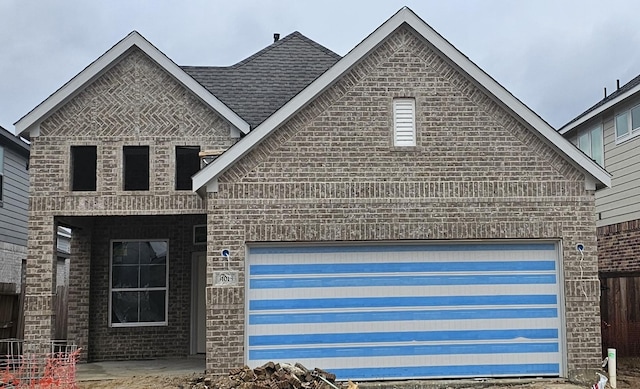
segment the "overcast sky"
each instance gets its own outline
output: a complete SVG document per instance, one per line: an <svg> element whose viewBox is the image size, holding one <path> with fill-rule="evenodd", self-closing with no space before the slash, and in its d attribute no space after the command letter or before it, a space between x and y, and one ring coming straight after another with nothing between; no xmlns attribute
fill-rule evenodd
<svg viewBox="0 0 640 389"><path fill-rule="evenodd" d="M345 54L405 4L474 62L557 129L602 98L604 86L612 93L618 79L624 84L640 73L640 0L428 0L412 1L370 0L366 1L332 0L310 1L230 0L188 1L128 0L91 1L83 0L0 0L0 126L14 132L13 124L131 31L136 29L177 64L222 66L231 65L272 43L274 31L286 35L296 30L341 55Z"/></svg>

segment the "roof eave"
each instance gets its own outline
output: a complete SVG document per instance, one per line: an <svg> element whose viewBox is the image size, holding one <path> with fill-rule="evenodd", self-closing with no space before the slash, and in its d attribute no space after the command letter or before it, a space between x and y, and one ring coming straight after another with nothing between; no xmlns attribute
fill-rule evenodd
<svg viewBox="0 0 640 389"><path fill-rule="evenodd" d="M137 32L133 31L50 96L31 111L15 123L16 133L27 139L39 135L39 124L78 94L86 87L113 67L128 52L134 47L138 48L174 77L177 81L196 95L206 104L217 112L234 127L245 134L249 132L250 126L244 120L207 90L158 49Z"/></svg>
<svg viewBox="0 0 640 389"><path fill-rule="evenodd" d="M588 121L593 118L601 114L607 110L640 92L640 85L638 85L628 91L623 93L619 96L607 102L601 106L576 119L562 127L558 131L561 135L565 134Z"/></svg>

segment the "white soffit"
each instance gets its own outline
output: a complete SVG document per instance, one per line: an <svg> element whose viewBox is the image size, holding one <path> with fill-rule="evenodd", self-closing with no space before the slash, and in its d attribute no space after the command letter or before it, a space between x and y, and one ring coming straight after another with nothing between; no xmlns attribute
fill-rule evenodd
<svg viewBox="0 0 640 389"><path fill-rule="evenodd" d="M246 134L250 129L249 124L213 95L205 88L185 72L175 63L137 32L133 31L50 96L31 111L15 123L16 133L28 139L32 136L37 136L39 131L39 124L55 111L74 97L85 88L115 65L133 46L137 47L147 55L185 87L189 89L205 103L227 120L234 127Z"/></svg>

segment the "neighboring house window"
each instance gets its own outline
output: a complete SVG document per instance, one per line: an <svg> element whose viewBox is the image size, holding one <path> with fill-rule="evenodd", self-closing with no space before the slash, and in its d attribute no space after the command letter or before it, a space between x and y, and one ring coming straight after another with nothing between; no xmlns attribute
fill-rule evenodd
<svg viewBox="0 0 640 389"><path fill-rule="evenodd" d="M124 190L149 190L149 146L123 146L123 153L124 177Z"/></svg>
<svg viewBox="0 0 640 389"><path fill-rule="evenodd" d="M640 131L640 104L639 106L634 107L627 111L621 113L617 115L615 119L616 137L616 141L622 141L633 136L637 135Z"/></svg>
<svg viewBox="0 0 640 389"><path fill-rule="evenodd" d="M4 148L0 146L0 205L2 205L3 198L3 194L4 174Z"/></svg>
<svg viewBox="0 0 640 389"><path fill-rule="evenodd" d="M110 283L110 326L115 327L138 326L154 326L167 325L168 303L168 240L150 240L148 241L112 241Z"/></svg>
<svg viewBox="0 0 640 389"><path fill-rule="evenodd" d="M394 146L416 146L415 114L415 100L411 98L398 98L393 100L394 130Z"/></svg>
<svg viewBox="0 0 640 389"><path fill-rule="evenodd" d="M585 130L578 131L577 147L594 160L601 166L604 166L603 130L601 125Z"/></svg>
<svg viewBox="0 0 640 389"><path fill-rule="evenodd" d="M199 156L200 146L177 146L176 149L176 190L192 190L192 182L191 178L200 168L200 158Z"/></svg>
<svg viewBox="0 0 640 389"><path fill-rule="evenodd" d="M96 191L96 179L97 157L97 146L71 146L71 187L73 191Z"/></svg>

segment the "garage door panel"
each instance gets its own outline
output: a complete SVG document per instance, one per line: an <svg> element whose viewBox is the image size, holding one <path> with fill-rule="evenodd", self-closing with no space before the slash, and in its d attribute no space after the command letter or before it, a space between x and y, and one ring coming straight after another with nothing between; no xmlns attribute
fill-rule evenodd
<svg viewBox="0 0 640 389"><path fill-rule="evenodd" d="M406 332L439 331L465 331L471 329L475 331L483 331L479 329L488 329L500 331L521 329L528 330L544 330L551 329L557 332L557 318L546 318L536 319L534 323L531 319L522 319L506 320L493 318L491 319L475 319L463 321L429 322L416 321L410 322L403 322L401 330ZM388 322L371 322L366 324L366 329L360 323L330 323L323 327L317 327L318 331L314 333L310 332L308 324L294 324L288 323L277 325L252 327L252 335L248 338L250 346L252 338L265 335L281 335L292 336L296 334L349 334L355 337L362 334L390 331Z"/></svg>
<svg viewBox="0 0 640 389"><path fill-rule="evenodd" d="M249 251L247 323L247 360L252 367L270 360L296 362L324 368L335 366L333 370L339 377L358 379L527 375L559 375L561 356L559 296L556 245L552 243L470 244L251 247ZM434 370L432 361L444 359L450 361ZM480 365L486 369L481 374L476 374ZM386 369L392 366L398 368L392 373Z"/></svg>
<svg viewBox="0 0 640 389"><path fill-rule="evenodd" d="M464 354L460 355L417 355L404 358L370 357L357 359L355 365L357 369L367 369L368 366L379 366L383 369L386 367L396 368L429 366L445 368L451 366L460 366L465 365L469 366L488 365L515 364L524 364L523 362L516 359L513 354L494 355L486 354ZM331 357L326 358L310 359L302 363L307 367L318 366L335 373L336 370L342 371L348 369L335 358ZM527 363L553 365L547 362L554 357L555 353L539 353L531 355L527 360ZM271 360L266 359L264 360L256 360L258 365L263 365ZM487 377L487 372L476 376ZM351 375L346 377L355 377L355 375Z"/></svg>
<svg viewBox="0 0 640 389"><path fill-rule="evenodd" d="M255 294L255 291L250 292L250 297L257 296L255 301L274 299L285 299L292 298L292 293L297 297L304 297L310 299L338 296L365 297L395 297L412 296L424 288L418 287L404 286L406 287L382 288L348 288L344 287L324 288L315 288L299 289L295 291L288 289L279 289L261 290L259 294ZM557 285L547 284L528 284L519 286L517 290L507 285L437 285L429 287L429 295L434 296L471 295L475 294L482 295L498 295L511 293L516 296L520 294L525 295L529 294L540 295L557 295L558 290Z"/></svg>
<svg viewBox="0 0 640 389"><path fill-rule="evenodd" d="M361 276L353 277L310 277L288 278L254 279L250 280L250 289L278 289L352 287L374 287L452 285L485 285L506 284L510 285L521 284L548 284L553 285L557 281L555 275L549 274L523 274L519 275L509 274L485 274L481 275L440 275L418 276L400 276L396 275L382 276L370 276L365 278Z"/></svg>

